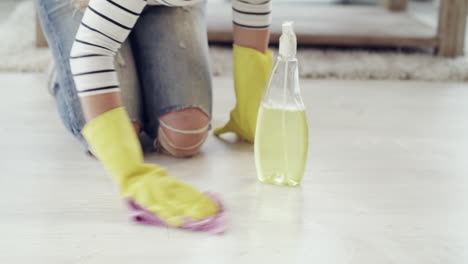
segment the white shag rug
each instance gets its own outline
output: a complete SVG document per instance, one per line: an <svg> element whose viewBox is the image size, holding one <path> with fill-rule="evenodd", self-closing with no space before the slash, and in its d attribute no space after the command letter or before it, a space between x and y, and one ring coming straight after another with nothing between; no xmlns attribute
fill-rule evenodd
<svg viewBox="0 0 468 264"><path fill-rule="evenodd" d="M8 18L4 19L0 26L0 33L1 37L0 46L0 71L40 72L47 69L51 56L47 48L36 48L35 43L35 22L34 5L33 1L26 1L18 4Z"/></svg>
<svg viewBox="0 0 468 264"><path fill-rule="evenodd" d="M300 65L300 74L302 78L313 78L322 79L326 78L343 79L377 79L443 81L468 81L468 56L453 59L436 57L429 54L414 52L376 51L303 48L298 50L298 57ZM40 49L35 47L35 29L33 1L26 1L18 4L16 9L10 15L0 26L2 37L0 44L0 71L41 72L46 70L51 59L50 53L47 48ZM228 47L212 46L210 50L214 75L224 75L231 74L231 49Z"/></svg>

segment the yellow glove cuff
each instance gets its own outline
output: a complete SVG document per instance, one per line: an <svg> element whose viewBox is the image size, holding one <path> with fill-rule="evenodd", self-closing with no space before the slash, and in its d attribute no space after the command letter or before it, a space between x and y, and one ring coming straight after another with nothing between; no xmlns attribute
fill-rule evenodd
<svg viewBox="0 0 468 264"><path fill-rule="evenodd" d="M255 134L257 115L264 89L267 84L271 70L273 61L272 50L267 50L264 54L254 49L234 45L233 51L234 82L236 98L236 107L231 111L230 120L225 126L215 129L214 134L219 135L228 132L233 132L249 142L253 143Z"/></svg>

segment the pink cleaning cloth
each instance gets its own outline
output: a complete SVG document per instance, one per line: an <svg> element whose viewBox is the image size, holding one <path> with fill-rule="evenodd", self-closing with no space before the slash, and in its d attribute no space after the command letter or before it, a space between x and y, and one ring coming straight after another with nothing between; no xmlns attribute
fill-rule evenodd
<svg viewBox="0 0 468 264"><path fill-rule="evenodd" d="M226 226L226 221L225 210L218 196L214 194L208 193L204 193L207 195L218 204L219 210L217 214L213 216L206 218L202 220L186 220L184 224L177 228L194 231L207 232L215 234L221 234L225 232ZM127 203L130 208L131 214L131 219L135 222L141 224L160 226L166 227L170 227L165 221L156 216L152 213L144 209L131 199L127 199Z"/></svg>

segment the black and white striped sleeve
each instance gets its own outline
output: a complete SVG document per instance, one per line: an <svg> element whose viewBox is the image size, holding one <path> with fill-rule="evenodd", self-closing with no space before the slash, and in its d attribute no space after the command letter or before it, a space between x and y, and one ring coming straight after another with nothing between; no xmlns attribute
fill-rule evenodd
<svg viewBox="0 0 468 264"><path fill-rule="evenodd" d="M249 28L267 28L270 26L271 22L272 0L232 0L233 18L233 23L239 26Z"/></svg>
<svg viewBox="0 0 468 264"><path fill-rule="evenodd" d="M79 96L86 96L119 91L119 85L116 71L114 65L114 57L116 53L128 36L138 19L141 12L146 5L146 0L91 0L85 12L74 41L70 56L70 64L76 88Z"/></svg>

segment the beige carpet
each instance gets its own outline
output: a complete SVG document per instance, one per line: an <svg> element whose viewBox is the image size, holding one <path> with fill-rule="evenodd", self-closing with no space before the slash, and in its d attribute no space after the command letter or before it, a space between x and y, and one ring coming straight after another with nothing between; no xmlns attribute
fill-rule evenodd
<svg viewBox="0 0 468 264"><path fill-rule="evenodd" d="M298 54L300 65L300 74L302 78L315 78L322 79L326 78L347 79L389 79L412 80L441 81L468 81L468 57L460 57L456 59L439 58L423 52L406 52L374 50L301 48ZM0 32L2 32L2 40L0 44L0 71L13 71L36 72L45 71L50 61L50 56L47 49L39 49L34 46L34 10L32 1L26 1L17 5L16 9L12 12L9 18L4 20L0 25ZM214 75L226 75L231 74L231 51L229 47L211 46L212 67Z"/></svg>

